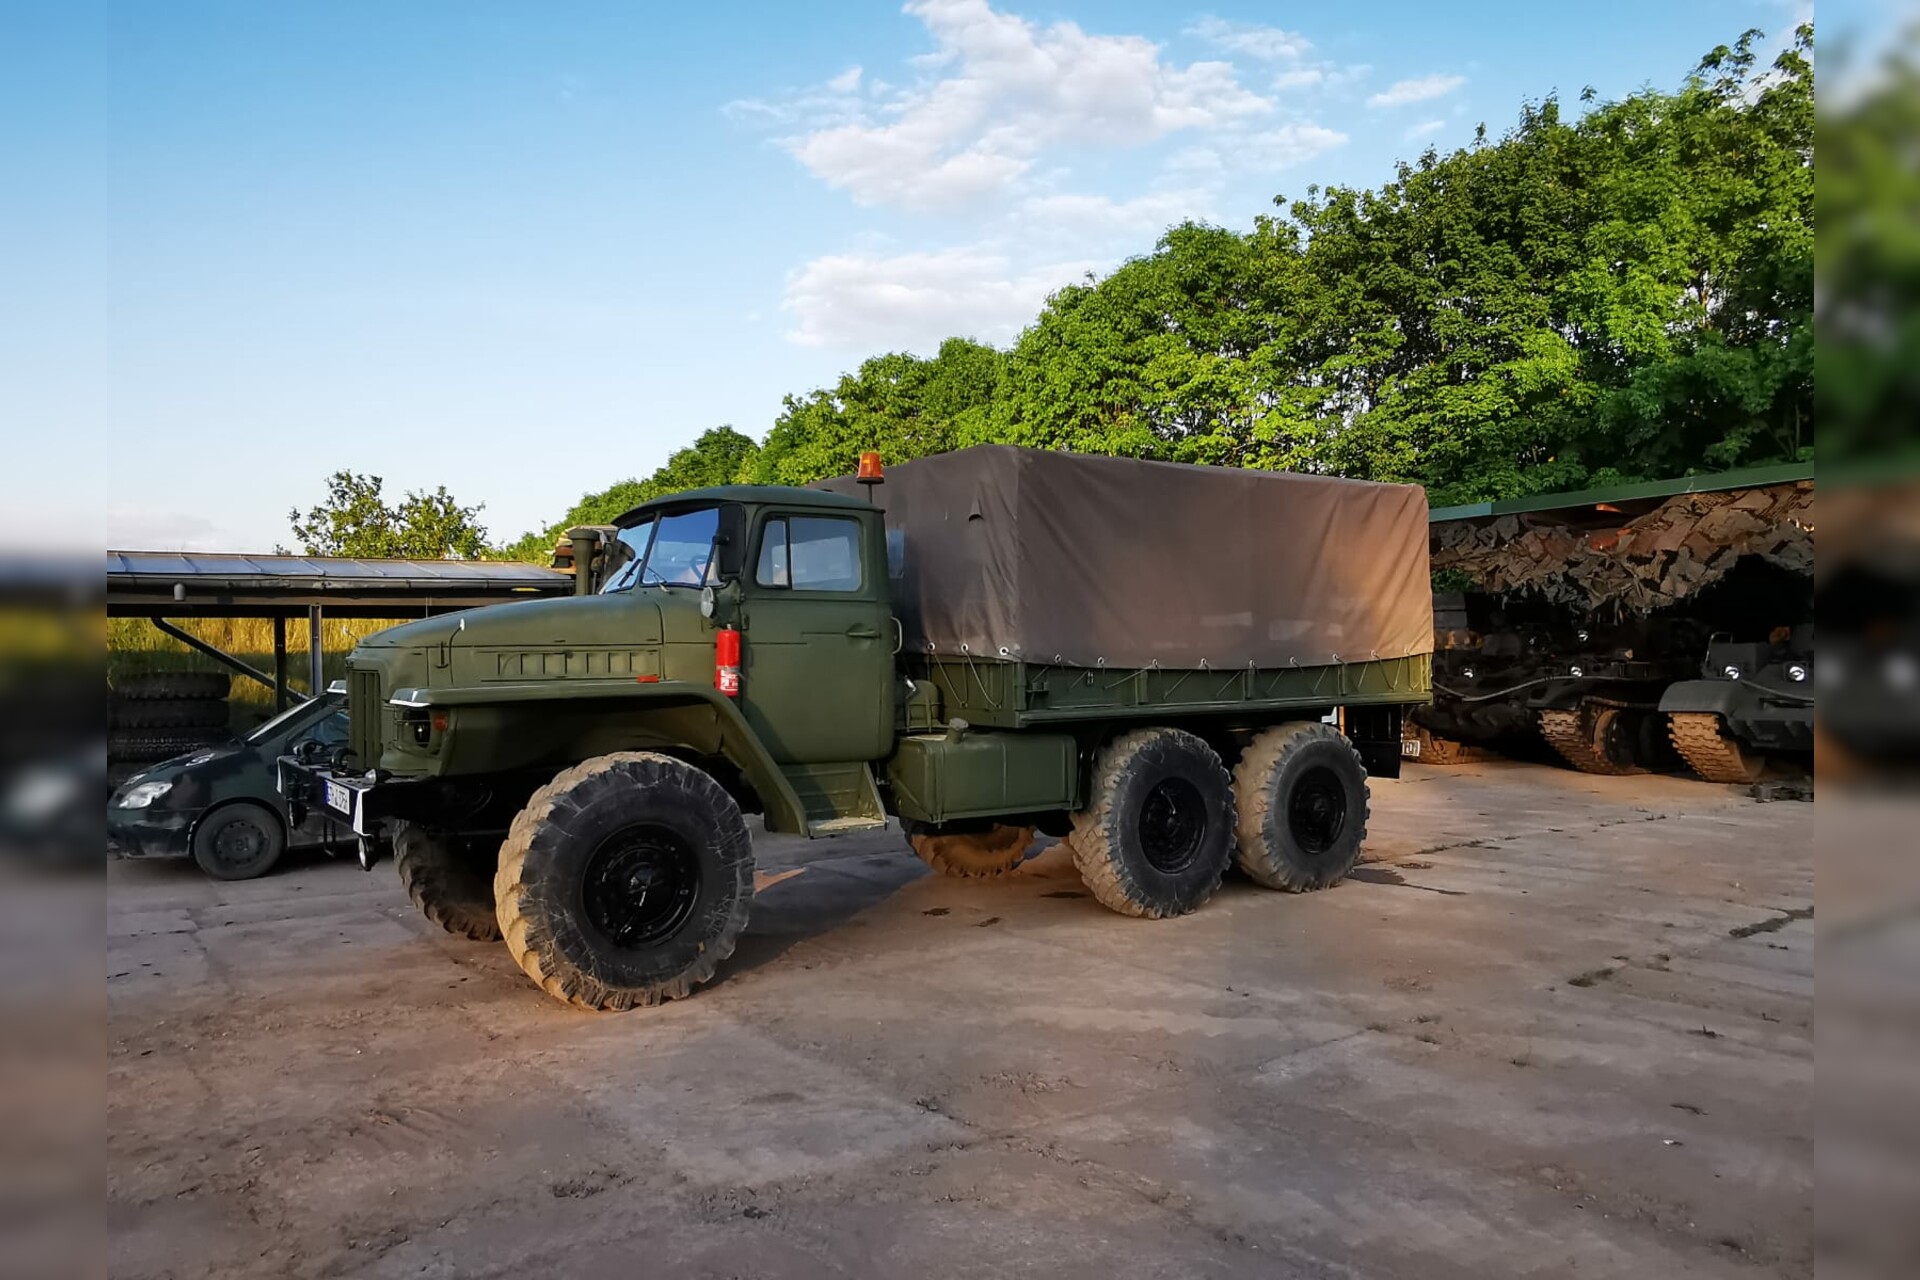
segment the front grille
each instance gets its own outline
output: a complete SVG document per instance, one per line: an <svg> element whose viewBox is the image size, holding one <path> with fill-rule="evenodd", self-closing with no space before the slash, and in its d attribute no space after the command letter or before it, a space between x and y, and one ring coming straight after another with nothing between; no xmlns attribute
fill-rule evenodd
<svg viewBox="0 0 1920 1280"><path fill-rule="evenodd" d="M380 671L349 668L348 680L349 745L353 766L361 770L371 770L379 764L382 751L382 733L386 711L381 695Z"/></svg>

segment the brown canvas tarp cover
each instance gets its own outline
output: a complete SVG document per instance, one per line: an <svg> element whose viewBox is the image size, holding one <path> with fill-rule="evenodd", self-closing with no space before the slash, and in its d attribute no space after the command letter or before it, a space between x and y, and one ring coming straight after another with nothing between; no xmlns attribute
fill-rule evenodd
<svg viewBox="0 0 1920 1280"><path fill-rule="evenodd" d="M1235 669L1391 659L1432 650L1427 501L1419 487L982 445L891 467L872 499L885 510L892 591L908 651L1047 665ZM842 477L817 487L858 495L860 485Z"/></svg>

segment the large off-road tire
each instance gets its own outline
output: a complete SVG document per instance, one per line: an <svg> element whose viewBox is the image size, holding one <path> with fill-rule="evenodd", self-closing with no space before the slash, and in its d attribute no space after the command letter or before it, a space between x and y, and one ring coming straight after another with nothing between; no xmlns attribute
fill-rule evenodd
<svg viewBox="0 0 1920 1280"><path fill-rule="evenodd" d="M223 729L175 729L161 732L132 732L110 734L108 741L108 757L113 762L155 762L230 743L233 735Z"/></svg>
<svg viewBox="0 0 1920 1280"><path fill-rule="evenodd" d="M1003 876L1021 867L1035 836L1035 827L992 823L977 831L942 830L931 825L910 822L905 825L908 843L917 855L936 871L948 876L963 878L993 878Z"/></svg>
<svg viewBox="0 0 1920 1280"><path fill-rule="evenodd" d="M1646 770L1633 758L1633 737L1621 709L1598 704L1584 704L1573 710L1545 710L1538 713L1538 724L1543 738L1568 764L1579 771L1595 775L1622 776L1641 773Z"/></svg>
<svg viewBox="0 0 1920 1280"><path fill-rule="evenodd" d="M228 707L224 701L211 699L139 699L115 698L110 711L110 722L113 728L132 729L216 728L225 727L228 721Z"/></svg>
<svg viewBox="0 0 1920 1280"><path fill-rule="evenodd" d="M224 700L230 694L231 678L223 673L190 672L128 674L118 677L112 682L113 692L124 699L207 700Z"/></svg>
<svg viewBox="0 0 1920 1280"><path fill-rule="evenodd" d="M1176 728L1150 728L1124 733L1106 745L1097 757L1088 808L1073 815L1073 831L1068 844L1079 872L1096 899L1114 911L1134 917L1161 918L1191 913L1215 893L1233 854L1234 800L1230 778L1216 753L1200 737Z"/></svg>
<svg viewBox="0 0 1920 1280"><path fill-rule="evenodd" d="M497 914L511 955L532 980L557 999L592 1010L624 1010L689 995L731 954L747 922L752 897L753 859L749 834L737 802L712 777L691 764L654 752L622 752L594 758L562 772L532 796L514 820L502 849L494 887Z"/></svg>
<svg viewBox="0 0 1920 1280"><path fill-rule="evenodd" d="M502 938L493 891L496 858L485 856L481 848L462 837L409 822L396 822L392 848L399 877L413 903L430 920L449 932L476 941L493 941Z"/></svg>
<svg viewBox="0 0 1920 1280"><path fill-rule="evenodd" d="M1237 864L1246 875L1265 887L1297 892L1321 889L1335 885L1349 873L1359 858L1370 813L1367 774L1355 747L1336 727L1320 722L1297 722L1271 728L1258 734L1243 753L1233 774L1237 813Z"/></svg>
<svg viewBox="0 0 1920 1280"><path fill-rule="evenodd" d="M1765 758L1746 752L1739 743L1724 732L1719 715L1709 712L1671 713L1668 718L1671 742L1691 770L1706 781L1731 784L1751 783L1760 779L1766 768Z"/></svg>
<svg viewBox="0 0 1920 1280"><path fill-rule="evenodd" d="M250 801L237 801L213 810L195 825L189 846L196 864L210 877L226 881L253 879L265 874L277 863L286 847L286 833L278 815L265 805Z"/></svg>

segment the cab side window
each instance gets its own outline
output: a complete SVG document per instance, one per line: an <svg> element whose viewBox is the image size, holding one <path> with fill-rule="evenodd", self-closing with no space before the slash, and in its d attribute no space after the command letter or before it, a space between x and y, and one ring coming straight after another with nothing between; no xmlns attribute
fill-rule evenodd
<svg viewBox="0 0 1920 1280"><path fill-rule="evenodd" d="M861 590L863 580L859 551L859 523L851 518L796 516L773 517L764 524L755 580L759 586L811 591L854 592Z"/></svg>

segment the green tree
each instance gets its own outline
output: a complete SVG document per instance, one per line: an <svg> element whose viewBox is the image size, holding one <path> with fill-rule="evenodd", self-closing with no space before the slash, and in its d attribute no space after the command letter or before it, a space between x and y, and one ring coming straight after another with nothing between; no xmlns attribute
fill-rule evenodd
<svg viewBox="0 0 1920 1280"><path fill-rule="evenodd" d="M476 519L483 506L461 506L442 485L431 492L410 490L397 505L390 505L383 497L383 478L342 470L329 477L327 499L303 515L296 507L289 514L293 533L308 555L419 559L478 559L485 550L485 530Z"/></svg>
<svg viewBox="0 0 1920 1280"><path fill-rule="evenodd" d="M748 437L727 425L705 431L692 445L672 453L664 465L644 479L625 479L597 492L586 494L557 522L544 529L529 532L516 541L497 550L500 557L547 564L555 544L568 528L580 525L608 525L634 507L653 498L693 489L733 483L746 479L759 447Z"/></svg>

